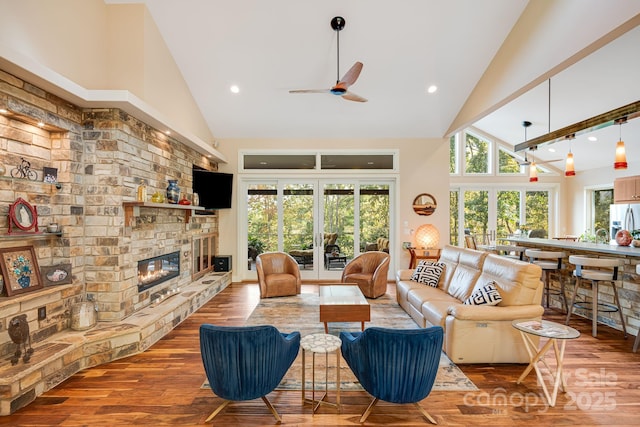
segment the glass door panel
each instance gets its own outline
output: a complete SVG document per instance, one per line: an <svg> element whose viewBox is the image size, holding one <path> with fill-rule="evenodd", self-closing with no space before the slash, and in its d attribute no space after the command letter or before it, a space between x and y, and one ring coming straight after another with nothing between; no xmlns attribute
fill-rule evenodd
<svg viewBox="0 0 640 427"><path fill-rule="evenodd" d="M355 184L324 183L322 200L323 204L323 216L321 220L323 224L323 239L322 256L324 260L323 267L325 272L338 271L336 274L328 273L329 276L339 276L347 261L353 258L354 253L355 211Z"/></svg>
<svg viewBox="0 0 640 427"><path fill-rule="evenodd" d="M549 238L549 191L527 191L525 197L526 227L529 232L529 237L534 237Z"/></svg>
<svg viewBox="0 0 640 427"><path fill-rule="evenodd" d="M520 199L521 192L516 190L517 191L497 191L497 211L496 240L504 239L510 235L514 234L518 227L520 215L520 209L521 203Z"/></svg>
<svg viewBox="0 0 640 427"><path fill-rule="evenodd" d="M257 255L263 252L278 251L278 221L277 184L249 184L247 188L247 226L248 270L255 270L255 262Z"/></svg>
<svg viewBox="0 0 640 427"><path fill-rule="evenodd" d="M376 244L379 238L390 239L390 186L387 184L368 184L360 186L360 201L359 205L360 223L360 242L359 246L363 252L370 244ZM378 250L384 250L389 251L389 248L384 248L373 246Z"/></svg>
<svg viewBox="0 0 640 427"><path fill-rule="evenodd" d="M489 192L484 190L468 190L464 192L464 233L475 236L477 245L488 244L487 234L489 229L489 204L488 202Z"/></svg>
<svg viewBox="0 0 640 427"><path fill-rule="evenodd" d="M316 249L317 243L315 232L315 196L314 192L316 187L315 183L282 183L282 219L280 228L282 229L282 239L281 250L290 254L294 257L300 266L301 273L304 277L308 277L307 270L316 271L318 267L318 254Z"/></svg>

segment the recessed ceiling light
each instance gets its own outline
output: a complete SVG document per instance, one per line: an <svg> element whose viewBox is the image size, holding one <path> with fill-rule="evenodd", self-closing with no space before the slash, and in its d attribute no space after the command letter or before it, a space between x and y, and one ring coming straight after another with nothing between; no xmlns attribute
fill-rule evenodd
<svg viewBox="0 0 640 427"><path fill-rule="evenodd" d="M165 133L166 135L170 135L171 133L171 131L170 130L166 130Z"/></svg>
<svg viewBox="0 0 640 427"><path fill-rule="evenodd" d="M427 88L427 92L431 94L435 93L438 89L439 88L435 85L431 85Z"/></svg>
<svg viewBox="0 0 640 427"><path fill-rule="evenodd" d="M593 142L597 141L597 137L593 136L589 136L587 139L592 142Z"/></svg>
<svg viewBox="0 0 640 427"><path fill-rule="evenodd" d="M555 148L548 148L548 151L553 153L556 152Z"/></svg>
<svg viewBox="0 0 640 427"><path fill-rule="evenodd" d="M41 121L40 120L37 124L38 127L44 127L45 125L45 123Z"/></svg>
<svg viewBox="0 0 640 427"><path fill-rule="evenodd" d="M240 90L238 86L237 85L234 85L230 86L230 91L235 94L239 93Z"/></svg>

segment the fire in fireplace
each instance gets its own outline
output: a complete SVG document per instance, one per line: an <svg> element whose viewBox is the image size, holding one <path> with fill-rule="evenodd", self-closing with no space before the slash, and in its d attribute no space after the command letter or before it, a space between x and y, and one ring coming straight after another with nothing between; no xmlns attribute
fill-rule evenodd
<svg viewBox="0 0 640 427"><path fill-rule="evenodd" d="M141 292L159 284L172 278L179 276L180 272L180 251L167 254L143 260L138 262L138 291Z"/></svg>

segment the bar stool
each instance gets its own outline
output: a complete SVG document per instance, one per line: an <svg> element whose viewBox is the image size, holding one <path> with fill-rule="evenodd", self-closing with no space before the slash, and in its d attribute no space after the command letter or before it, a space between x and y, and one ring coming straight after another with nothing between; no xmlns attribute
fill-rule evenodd
<svg viewBox="0 0 640 427"><path fill-rule="evenodd" d="M525 249L525 256L529 258L530 262L539 266L542 268L543 276L542 278L545 285L545 289L546 307L549 307L550 295L552 293L550 288L551 276L556 275L561 290L552 292L554 295L559 295L566 312L568 308L563 277L563 272L562 259L566 256L565 252L557 251L546 251L534 249Z"/></svg>
<svg viewBox="0 0 640 427"><path fill-rule="evenodd" d="M626 327L622 311L619 300L616 283L619 279L618 274L619 267L625 264L623 259L603 258L597 258L571 255L568 262L576 266L573 274L576 278L576 283L570 306L565 324L569 324L574 305L581 308L590 309L581 305L575 303L577 293L584 280L590 281L592 289L592 301L591 305L592 315L592 336L597 337L597 325L598 311L607 312L619 312L625 339L627 336ZM610 304L598 303L598 287L601 282L609 282L613 289L615 306ZM599 269L585 269L582 267L594 267Z"/></svg>
<svg viewBox="0 0 640 427"><path fill-rule="evenodd" d="M511 245L496 245L495 250L499 255L507 257L516 259L523 260L524 256L525 248L521 246Z"/></svg>

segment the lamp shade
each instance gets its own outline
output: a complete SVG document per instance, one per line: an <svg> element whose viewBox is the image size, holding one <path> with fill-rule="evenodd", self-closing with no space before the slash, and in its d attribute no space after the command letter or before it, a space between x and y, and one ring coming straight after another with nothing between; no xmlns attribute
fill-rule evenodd
<svg viewBox="0 0 640 427"><path fill-rule="evenodd" d="M621 169L627 169L627 165L626 154L625 146L623 141L619 140L616 145L615 158L614 169L618 170Z"/></svg>
<svg viewBox="0 0 640 427"><path fill-rule="evenodd" d="M538 182L537 167L534 161L530 164L529 173L529 181L532 182Z"/></svg>
<svg viewBox="0 0 640 427"><path fill-rule="evenodd" d="M439 233L437 229L431 224L424 224L419 227L416 231L415 237L416 241L416 246L424 248L434 248L438 245L439 241Z"/></svg>
<svg viewBox="0 0 640 427"><path fill-rule="evenodd" d="M575 176L574 161L573 155L571 151L567 154L567 155L565 167L565 176L570 177Z"/></svg>

